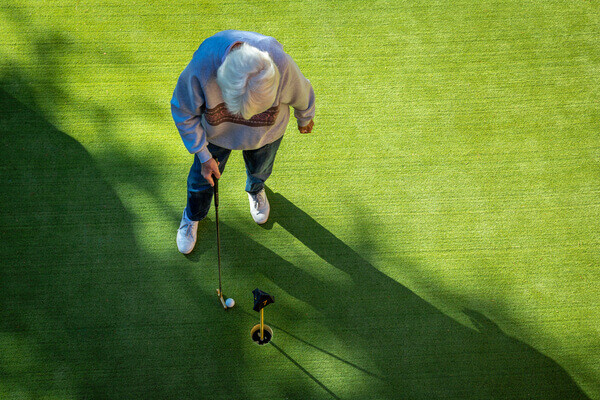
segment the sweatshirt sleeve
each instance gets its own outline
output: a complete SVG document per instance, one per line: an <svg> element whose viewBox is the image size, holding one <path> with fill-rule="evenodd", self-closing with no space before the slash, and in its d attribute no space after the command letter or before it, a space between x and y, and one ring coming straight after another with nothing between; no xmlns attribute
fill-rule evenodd
<svg viewBox="0 0 600 400"><path fill-rule="evenodd" d="M303 75L298 66L289 55L286 55L287 65L282 75L282 88L281 103L288 104L294 108L294 116L296 117L299 127L307 126L314 117L315 113L315 96L313 88L309 80Z"/></svg>
<svg viewBox="0 0 600 400"><path fill-rule="evenodd" d="M206 162L212 157L207 148L207 144L206 135L202 127L201 122L202 111L204 103L204 95L198 78L193 72L192 64L190 63L182 73L179 78L172 97L171 104L171 108L172 116L181 136L182 140L188 151L192 154L197 154L201 162Z"/></svg>

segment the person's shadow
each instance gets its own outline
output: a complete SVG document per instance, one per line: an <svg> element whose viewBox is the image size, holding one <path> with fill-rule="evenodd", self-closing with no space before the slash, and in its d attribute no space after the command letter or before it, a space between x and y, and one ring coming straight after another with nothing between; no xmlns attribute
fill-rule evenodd
<svg viewBox="0 0 600 400"><path fill-rule="evenodd" d="M262 227L270 230L274 224L279 225L328 263L346 274L352 282L339 285L317 279L241 233L227 229L225 234L235 243L236 255L227 257L231 267L248 268L248 254L261 254L261 260L251 265L290 295L314 307L323 316L318 320L349 345L365 349L379 367L381 379L386 384L373 387L374 397L422 399L442 398L459 399L584 399L588 398L561 366L529 345L507 335L491 320L475 310L463 310L478 330L466 327L443 313L408 289L379 271L311 217L280 194L266 189L271 206L270 221ZM412 268L407 262L396 268Z"/></svg>

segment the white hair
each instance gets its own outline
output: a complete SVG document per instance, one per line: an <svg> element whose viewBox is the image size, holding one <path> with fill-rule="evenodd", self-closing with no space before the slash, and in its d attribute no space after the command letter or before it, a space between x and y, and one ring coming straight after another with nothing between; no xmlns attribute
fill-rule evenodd
<svg viewBox="0 0 600 400"><path fill-rule="evenodd" d="M248 120L253 116L269 109L274 103L280 79L280 74L277 67L268 53L260 50L246 43L231 50L217 71L217 83L221 89L227 109L233 114L239 115Z"/></svg>

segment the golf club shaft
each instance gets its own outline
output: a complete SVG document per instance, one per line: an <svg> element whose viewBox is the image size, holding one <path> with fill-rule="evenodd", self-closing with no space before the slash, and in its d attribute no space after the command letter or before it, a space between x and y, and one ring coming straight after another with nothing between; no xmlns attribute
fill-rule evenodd
<svg viewBox="0 0 600 400"><path fill-rule="evenodd" d="M218 179L214 177L214 192L215 214L216 224L217 244L218 266L219 288L220 295L222 296L222 289L221 268L220 242L219 221L219 217L218 210L219 206L218 183Z"/></svg>

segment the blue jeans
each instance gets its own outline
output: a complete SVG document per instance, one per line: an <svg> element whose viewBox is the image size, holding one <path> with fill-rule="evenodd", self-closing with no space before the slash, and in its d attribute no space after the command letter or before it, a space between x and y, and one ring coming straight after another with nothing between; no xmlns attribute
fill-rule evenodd
<svg viewBox="0 0 600 400"><path fill-rule="evenodd" d="M260 192L264 187L265 182L271 174L276 154L282 139L281 138L256 150L243 150L243 157L245 162L247 178L245 190L249 193L254 194ZM212 187L201 174L201 163L196 154L188 176L187 185L188 194L186 212L188 218L192 220L197 221L204 219L208 213L212 200L214 191ZM231 150L220 147L209 143L207 147L209 151L219 163L219 169L222 175L231 151Z"/></svg>

